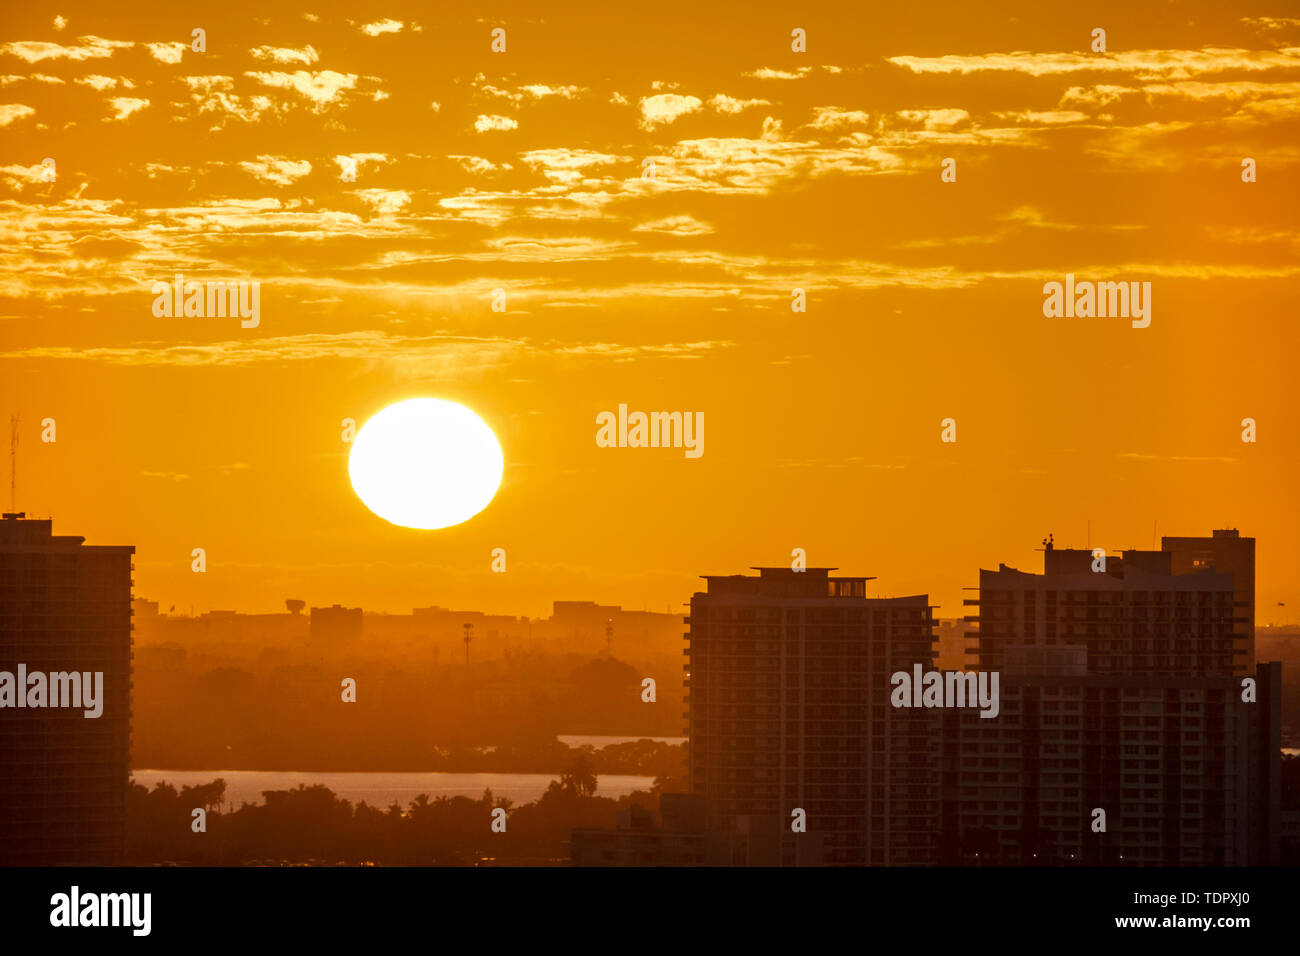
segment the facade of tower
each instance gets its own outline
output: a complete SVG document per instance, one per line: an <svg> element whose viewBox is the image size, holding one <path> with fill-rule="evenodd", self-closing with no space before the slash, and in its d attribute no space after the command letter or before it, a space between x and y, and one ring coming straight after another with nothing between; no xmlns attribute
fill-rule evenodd
<svg viewBox="0 0 1300 956"><path fill-rule="evenodd" d="M1001 711L997 720L976 720L971 713L948 711L942 715L941 861L954 864L1231 866L1269 864L1277 860L1281 665L1260 663L1244 676L1241 661L1253 658L1253 641L1242 626L1253 617L1253 539L1236 539L1221 546L1227 556L1214 561L1216 538L1166 538L1163 552L1126 551L1100 560L1094 551L1045 548L1042 575L1005 567L980 573L979 611L978 667L1001 672ZM1251 572L1249 588L1237 579L1245 567Z"/></svg>
<svg viewBox="0 0 1300 956"><path fill-rule="evenodd" d="M1057 549L1048 544L1044 552L1043 574L1026 573L1002 564L997 571L980 570L979 600L966 603L979 605L978 666L981 670L1002 670L1008 647L1071 647L1084 650L1088 674L1187 676L1230 676L1239 669L1241 621L1250 611L1239 604L1234 574L1211 569L1176 575L1172 568L1174 553L1133 550L1098 558L1092 550Z"/></svg>
<svg viewBox="0 0 1300 956"><path fill-rule="evenodd" d="M1210 537L1162 537L1162 550L1171 554L1171 567L1174 574L1198 574L1205 571L1214 571L1231 574L1234 581L1234 593L1238 616L1234 633L1234 658L1238 674L1251 674L1255 671L1254 642L1255 539L1241 536L1236 529L1215 529Z"/></svg>
<svg viewBox="0 0 1300 956"><path fill-rule="evenodd" d="M52 535L52 521L29 519L20 513L0 518L0 670L12 675L10 687L24 695L30 688L15 686L18 673L56 675L66 691L75 676L102 674L102 714L88 718L83 707L17 706L13 699L0 710L0 863L9 865L106 864L122 862L126 846L126 807L130 770L132 624L131 600L133 547L86 546L82 537Z"/></svg>
<svg viewBox="0 0 1300 956"><path fill-rule="evenodd" d="M692 596L686 651L690 790L705 800L708 830L732 835L738 862L774 865L911 865L933 863L937 828L936 741L929 712L889 706L890 674L919 663L931 668L934 656L933 619L926 595L868 600L864 578L832 577L829 569L758 568L759 575L707 576L707 591ZM803 810L806 832L792 830L798 812Z"/></svg>

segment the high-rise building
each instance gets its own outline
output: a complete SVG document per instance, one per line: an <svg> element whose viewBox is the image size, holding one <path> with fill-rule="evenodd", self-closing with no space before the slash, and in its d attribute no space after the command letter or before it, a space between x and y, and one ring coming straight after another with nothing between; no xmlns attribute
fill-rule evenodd
<svg viewBox="0 0 1300 956"><path fill-rule="evenodd" d="M942 861L969 863L1216 866L1276 863L1279 826L1280 664L1260 664L1243 680L1240 661L1253 658L1253 641L1240 625L1253 611L1253 539L1238 539L1235 530L1222 538L1166 538L1164 551L1126 551L1116 555L1045 545L1043 575L1005 567L980 573L979 622L977 656L980 669L1000 672L1001 697L999 718L986 721L967 711L945 711L942 716Z"/></svg>
<svg viewBox="0 0 1300 956"><path fill-rule="evenodd" d="M1227 573L1233 575L1236 615L1234 645L1235 672L1242 676L1255 673L1254 643L1255 539L1241 537L1237 529L1215 529L1210 537L1162 537L1162 551L1171 553L1173 574L1197 574L1208 572Z"/></svg>
<svg viewBox="0 0 1300 956"><path fill-rule="evenodd" d="M1277 721L1271 718L1279 696L1279 664L1260 665L1256 703L1243 702L1239 678L1077 676L1065 666L1060 673L1003 671L999 717L985 721L969 711L943 711L942 862L952 864L1214 866L1269 864L1277 832ZM1064 652L1058 648L1045 652L1046 659Z"/></svg>
<svg viewBox="0 0 1300 956"><path fill-rule="evenodd" d="M0 672L46 675L46 706L0 707L0 863L11 865L104 864L120 862L125 854L127 809L130 768L132 624L131 620L132 546L87 546L83 537L52 535L52 522L6 512L0 520ZM81 678L91 681L102 672L102 713L90 718L83 707L48 707L57 681L68 694L75 678L81 695ZM29 691L15 683L18 695Z"/></svg>
<svg viewBox="0 0 1300 956"><path fill-rule="evenodd" d="M980 570L979 600L965 603L979 605L978 662L980 670L1002 671L1010 647L1075 647L1086 652L1086 667L1089 674L1192 676L1229 676L1237 670L1233 657L1239 650L1239 593L1233 573L1206 569L1194 574L1175 574L1172 565L1175 553L1131 550L1099 557L1092 550L1056 549L1049 541L1044 550L1044 573L1022 572L1002 564L997 571Z"/></svg>
<svg viewBox="0 0 1300 956"><path fill-rule="evenodd" d="M938 805L934 779L937 756L929 711L890 707L891 673L934 661L933 620L927 596L867 599L865 577L831 577L829 568L758 568L759 575L706 576L707 592L694 594L687 623L688 759L690 791L706 799L708 830L735 835L739 856L748 862L772 864L921 864L933 862ZM793 832L798 810L803 811L807 832Z"/></svg>

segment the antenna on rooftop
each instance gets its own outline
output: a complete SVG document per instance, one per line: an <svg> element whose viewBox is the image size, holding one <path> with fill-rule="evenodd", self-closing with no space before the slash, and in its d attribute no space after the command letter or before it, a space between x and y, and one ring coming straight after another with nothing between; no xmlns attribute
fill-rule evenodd
<svg viewBox="0 0 1300 956"><path fill-rule="evenodd" d="M19 437L18 418L17 414L10 415L11 433L11 490L10 513L16 513L16 459Z"/></svg>

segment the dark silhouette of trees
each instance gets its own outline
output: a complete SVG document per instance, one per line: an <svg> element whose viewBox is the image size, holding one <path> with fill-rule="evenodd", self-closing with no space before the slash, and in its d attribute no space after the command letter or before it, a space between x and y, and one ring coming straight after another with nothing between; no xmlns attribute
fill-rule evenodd
<svg viewBox="0 0 1300 956"><path fill-rule="evenodd" d="M128 797L131 863L178 863L196 865L372 864L389 865L478 865L485 862L525 864L566 861L571 830L576 827L613 827L616 811L635 799L644 803L649 794L637 794L617 800L595 797L595 776L589 759L581 754L568 773L568 787L555 780L539 801L519 806L486 790L480 798L419 795L404 808L395 804L384 809L342 799L320 785L263 793L263 802L223 811L224 780L178 790L164 782L150 789L133 784ZM207 809L206 832L196 833L190 828L195 807ZM492 831L492 810L507 810L507 832Z"/></svg>
<svg viewBox="0 0 1300 956"><path fill-rule="evenodd" d="M597 789L598 783L594 762L586 752L579 751L569 768L561 773L559 784L560 788L566 792L583 797L590 797L594 795Z"/></svg>

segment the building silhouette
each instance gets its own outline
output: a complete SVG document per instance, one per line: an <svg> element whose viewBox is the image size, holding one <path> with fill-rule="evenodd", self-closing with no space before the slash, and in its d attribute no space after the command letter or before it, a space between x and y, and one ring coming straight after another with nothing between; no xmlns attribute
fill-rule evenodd
<svg viewBox="0 0 1300 956"><path fill-rule="evenodd" d="M1065 650L1050 647L1032 674L1012 667L1002 672L1000 714L996 720L983 720L967 710L942 710L941 864L1226 866L1276 863L1278 819L1280 663L1258 665L1257 703L1243 703L1238 678L1082 676L1073 673ZM1105 832L1094 831L1095 810L1105 811ZM1051 670L1054 658L1064 664L1058 672Z"/></svg>
<svg viewBox="0 0 1300 956"><path fill-rule="evenodd" d="M892 707L891 676L900 671L939 674L934 626L926 596L868 600L864 578L832 578L829 569L760 568L758 576L707 576L708 590L692 597L686 651L690 791L703 802L710 847L727 846L733 865L1275 865L1279 858L1281 664L1253 662L1254 541L1231 530L1193 538L1164 538L1161 551L1129 550L1105 556L1045 543L1042 573L982 569L969 655L977 669L1000 675L998 714L989 720L977 706ZM587 835L584 849L624 862L663 843L647 826ZM807 833L791 833L791 811L806 813Z"/></svg>
<svg viewBox="0 0 1300 956"><path fill-rule="evenodd" d="M1254 702L1241 675L1242 660L1253 660L1253 639L1241 626L1253 618L1253 539L1240 539L1234 530L1205 538L1165 538L1163 551L1127 551L1107 557L1103 571L1091 550L1058 549L1046 542L1042 575L1005 567L980 573L979 614L974 654L980 669L1001 672L1001 711L997 720L983 720L970 711L944 710L940 719L942 785L940 863L1218 866L1276 864L1279 828L1281 664L1258 664L1252 671ZM1098 809L1105 812L1105 831L1096 828Z"/></svg>
<svg viewBox="0 0 1300 956"><path fill-rule="evenodd" d="M1230 676L1237 668L1234 657L1246 653L1239 645L1252 639L1239 633L1239 624L1249 609L1240 605L1233 574L1207 569L1181 575L1173 572L1174 552L1129 550L1098 559L1091 550L1054 548L1049 542L1044 549L1044 573L1027 573L1001 564L997 571L980 570L979 599L964 602L979 606L977 643L973 652L980 670L1000 671L1005 668L1007 647L1074 647L1084 650L1089 674L1188 676ZM1104 570L1093 571L1104 560Z"/></svg>
<svg viewBox="0 0 1300 956"><path fill-rule="evenodd" d="M1255 538L1242 538L1237 529L1215 529L1210 537L1162 537L1162 550L1171 554L1173 574L1197 574L1208 570L1233 575L1235 604L1239 611L1234 632L1234 651L1235 673L1249 675L1255 670L1254 648L1255 618L1254 585L1255 581Z"/></svg>
<svg viewBox="0 0 1300 956"><path fill-rule="evenodd" d="M571 858L575 866L726 866L734 861L729 835L706 831L705 800L693 794L664 793L659 797L663 826L655 827L653 814L636 804L617 812L616 828L575 828L571 835Z"/></svg>
<svg viewBox="0 0 1300 956"><path fill-rule="evenodd" d="M687 656L689 789L707 802L707 830L731 835L739 862L762 865L835 864L921 864L933 861L938 805L930 715L922 710L896 710L889 705L890 674L917 661L933 661L933 620L926 595L869 600L863 577L831 577L829 568L757 568L759 575L706 576L707 591L693 595L690 608ZM795 810L805 812L807 833L792 832Z"/></svg>
<svg viewBox="0 0 1300 956"><path fill-rule="evenodd" d="M132 546L88 546L80 536L54 536L50 520L27 518L23 513L5 513L0 520L0 670L15 672L21 663L28 673L103 673L102 716L88 719L81 707L0 708L0 863L8 865L108 864L121 862L126 848L127 800L130 772L132 624L131 620Z"/></svg>
<svg viewBox="0 0 1300 956"><path fill-rule="evenodd" d="M323 644L354 644L360 641L363 635L363 613L361 608L346 608L336 603L328 607L310 607L309 639L314 643Z"/></svg>

